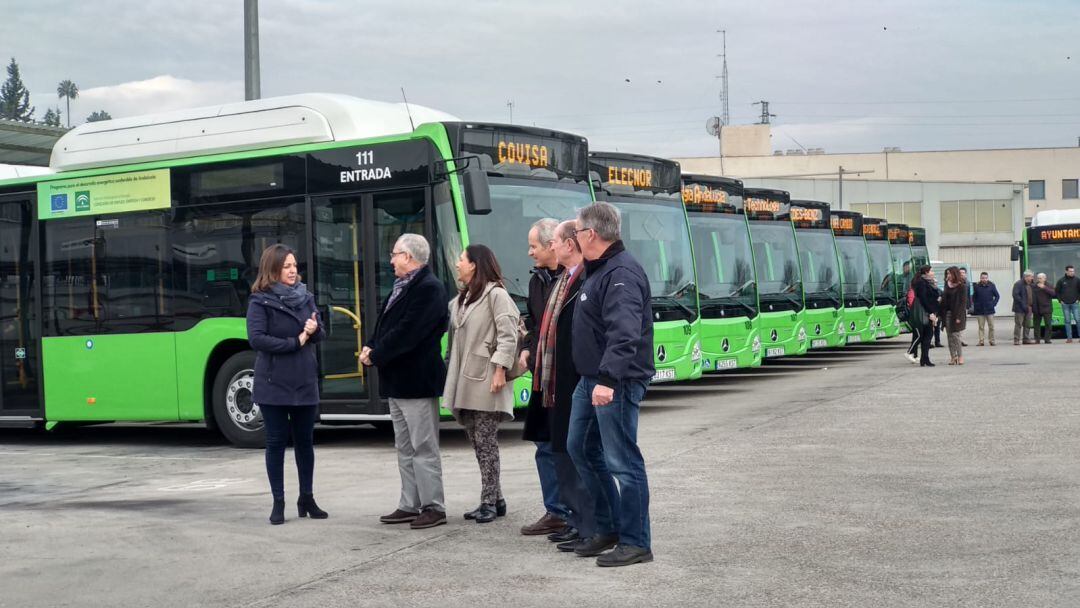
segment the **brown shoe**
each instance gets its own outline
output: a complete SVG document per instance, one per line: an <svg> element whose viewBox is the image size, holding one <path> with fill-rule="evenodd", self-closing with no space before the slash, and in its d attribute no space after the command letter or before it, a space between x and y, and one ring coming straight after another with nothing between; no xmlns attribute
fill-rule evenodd
<svg viewBox="0 0 1080 608"><path fill-rule="evenodd" d="M1073 343L1073 339L1070 338L1066 340L1066 343Z"/></svg>
<svg viewBox="0 0 1080 608"><path fill-rule="evenodd" d="M422 529L429 528L444 524L448 521L444 512L433 509L425 510L409 524L411 529Z"/></svg>
<svg viewBox="0 0 1080 608"><path fill-rule="evenodd" d="M566 522L562 519L550 513L547 513L536 522L522 527L520 531L522 535L545 535L560 531L566 526Z"/></svg>
<svg viewBox="0 0 1080 608"><path fill-rule="evenodd" d="M379 519L381 523L391 524L408 523L417 519L419 514L398 509L391 514L382 516Z"/></svg>

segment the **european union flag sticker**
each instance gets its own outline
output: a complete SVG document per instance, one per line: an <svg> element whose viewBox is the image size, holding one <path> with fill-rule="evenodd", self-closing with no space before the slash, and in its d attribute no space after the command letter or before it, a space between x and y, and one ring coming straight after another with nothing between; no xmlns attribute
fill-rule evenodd
<svg viewBox="0 0 1080 608"><path fill-rule="evenodd" d="M62 213L68 211L68 195L66 194L55 194L51 196L51 213Z"/></svg>

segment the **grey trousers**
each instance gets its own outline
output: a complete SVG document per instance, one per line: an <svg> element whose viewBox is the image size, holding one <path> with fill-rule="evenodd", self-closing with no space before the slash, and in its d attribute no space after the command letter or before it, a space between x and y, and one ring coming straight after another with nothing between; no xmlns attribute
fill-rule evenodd
<svg viewBox="0 0 1080 608"><path fill-rule="evenodd" d="M1020 342L1022 333L1024 342L1032 341L1032 313L1014 313L1014 342Z"/></svg>
<svg viewBox="0 0 1080 608"><path fill-rule="evenodd" d="M445 512L445 508L438 426L439 421L438 398L418 399L403 399L389 398L389 407L393 424L401 483L401 494L398 508L404 511L417 513L426 508Z"/></svg>

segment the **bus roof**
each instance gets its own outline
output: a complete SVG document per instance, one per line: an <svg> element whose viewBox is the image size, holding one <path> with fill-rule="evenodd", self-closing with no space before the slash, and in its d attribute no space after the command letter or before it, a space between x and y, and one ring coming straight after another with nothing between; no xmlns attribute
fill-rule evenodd
<svg viewBox="0 0 1080 608"><path fill-rule="evenodd" d="M1080 224L1080 209L1065 209L1061 210L1047 210L1037 212L1033 217L1030 226L1035 227L1047 226L1065 224Z"/></svg>
<svg viewBox="0 0 1080 608"><path fill-rule="evenodd" d="M414 104L380 102L342 95L314 93L269 98L82 124L62 136L53 148L50 165L54 171L64 171L309 143L353 140L412 132L417 124L459 120L452 115Z"/></svg>
<svg viewBox="0 0 1080 608"><path fill-rule="evenodd" d="M743 187L743 182L738 179L727 177L702 174L692 174L682 173L682 179L684 183L691 182L721 184L732 187L736 187L741 190Z"/></svg>

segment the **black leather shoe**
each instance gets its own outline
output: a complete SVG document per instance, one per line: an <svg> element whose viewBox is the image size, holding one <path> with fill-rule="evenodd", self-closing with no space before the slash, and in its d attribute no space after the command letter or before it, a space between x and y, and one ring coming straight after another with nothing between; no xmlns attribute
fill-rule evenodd
<svg viewBox="0 0 1080 608"><path fill-rule="evenodd" d="M570 553L575 551L582 543L586 542L587 539L579 539L581 538L565 542L562 542L556 545L557 550L561 552L565 552Z"/></svg>
<svg viewBox="0 0 1080 608"><path fill-rule="evenodd" d="M581 542L578 546L574 548L574 553L583 557L595 557L616 546L618 542L618 536L614 535L596 535Z"/></svg>
<svg viewBox="0 0 1080 608"><path fill-rule="evenodd" d="M923 362L925 363L920 363L920 366L925 367L933 367L936 365L930 362Z"/></svg>
<svg viewBox="0 0 1080 608"><path fill-rule="evenodd" d="M549 541L557 543L561 543L576 540L580 537L578 530L572 526L565 526L561 531L547 535Z"/></svg>
<svg viewBox="0 0 1080 608"><path fill-rule="evenodd" d="M507 504L505 499L498 499L495 504L495 512L497 517L504 517L507 512ZM472 511L465 513L464 518L468 520L475 520L480 511L481 505Z"/></svg>
<svg viewBox="0 0 1080 608"><path fill-rule="evenodd" d="M476 522L480 524L493 522L497 518L497 513L496 509L492 504L482 503L481 504L477 511L476 517L474 518Z"/></svg>
<svg viewBox="0 0 1080 608"><path fill-rule="evenodd" d="M619 544L612 552L599 556L596 561L598 566L605 567L616 567L653 561L653 555L651 551L646 549L629 545Z"/></svg>
<svg viewBox="0 0 1080 608"><path fill-rule="evenodd" d="M270 523L274 525L279 525L284 523L285 519L284 515L285 503L283 499L281 500L274 500L273 503L272 511L269 518Z"/></svg>
<svg viewBox="0 0 1080 608"><path fill-rule="evenodd" d="M312 494L301 494L297 502L298 516L302 518L309 516L313 519L328 519L328 513L317 506Z"/></svg>

